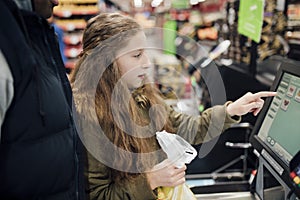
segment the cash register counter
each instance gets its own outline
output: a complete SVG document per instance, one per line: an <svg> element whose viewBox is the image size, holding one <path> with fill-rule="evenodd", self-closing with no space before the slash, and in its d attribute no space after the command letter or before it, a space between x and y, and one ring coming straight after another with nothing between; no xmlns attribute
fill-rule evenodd
<svg viewBox="0 0 300 200"><path fill-rule="evenodd" d="M259 196L256 194L249 191L242 191L236 192L232 191L234 192L221 192L202 194L195 194L197 200L260 200ZM264 200L280 200L284 199L282 187L274 187L274 188L266 189L264 192Z"/></svg>
<svg viewBox="0 0 300 200"><path fill-rule="evenodd" d="M186 183L190 188L195 195L198 200L259 200L261 199L254 191L250 192L251 190L248 180L228 181L222 181L226 179L219 181L218 179L196 178L190 178L200 175L187 175L187 179ZM264 200L280 200L284 199L284 190L282 186L275 186L275 185L268 188L264 189ZM252 186L252 190L254 189Z"/></svg>
<svg viewBox="0 0 300 200"><path fill-rule="evenodd" d="M204 194L199 194L195 195L197 199L198 200L220 200L218 199L227 200L259 200L259 198L249 192L228 192L226 193L222 193Z"/></svg>

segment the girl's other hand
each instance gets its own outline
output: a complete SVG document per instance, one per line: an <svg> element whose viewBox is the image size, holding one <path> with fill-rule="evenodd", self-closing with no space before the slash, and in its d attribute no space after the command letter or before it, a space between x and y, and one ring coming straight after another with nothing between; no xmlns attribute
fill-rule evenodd
<svg viewBox="0 0 300 200"><path fill-rule="evenodd" d="M160 186L170 187L174 187L183 184L185 181L185 175L186 165L180 168L175 167L175 165L169 160L167 159L152 168L147 174L147 178L149 183L152 190Z"/></svg>

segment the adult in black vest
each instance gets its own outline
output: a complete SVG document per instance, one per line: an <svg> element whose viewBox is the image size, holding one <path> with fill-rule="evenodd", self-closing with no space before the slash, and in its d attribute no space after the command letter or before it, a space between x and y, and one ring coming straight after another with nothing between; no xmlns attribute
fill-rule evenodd
<svg viewBox="0 0 300 200"><path fill-rule="evenodd" d="M81 155L78 149L80 145L73 122L72 111L72 99L70 86L66 75L53 28L48 24L45 18L51 16L53 7L57 4L57 0L32 0L32 5L30 0L15 0L18 6L11 0L0 0L0 72L4 71L10 78L0 77L1 99L3 94L6 101L0 101L0 118L1 132L0 155L0 199L51 199L56 200L83 199L82 184L83 176L79 162Z"/></svg>

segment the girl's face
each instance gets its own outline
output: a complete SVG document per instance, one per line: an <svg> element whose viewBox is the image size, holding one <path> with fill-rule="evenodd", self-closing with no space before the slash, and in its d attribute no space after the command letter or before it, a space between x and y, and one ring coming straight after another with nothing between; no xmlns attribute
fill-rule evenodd
<svg viewBox="0 0 300 200"><path fill-rule="evenodd" d="M121 72L122 78L130 89L134 89L142 85L144 79L149 75L149 71L151 64L149 59L145 52L146 42L146 37L144 33L145 32L140 31L130 39L126 47L123 48L119 51L116 62Z"/></svg>

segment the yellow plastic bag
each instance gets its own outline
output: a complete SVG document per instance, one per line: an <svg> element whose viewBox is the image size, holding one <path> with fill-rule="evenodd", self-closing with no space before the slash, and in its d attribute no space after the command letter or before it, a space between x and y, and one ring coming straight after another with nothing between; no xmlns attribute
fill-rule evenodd
<svg viewBox="0 0 300 200"><path fill-rule="evenodd" d="M195 196L188 186L185 184L180 185L175 187L160 187L157 189L158 195L158 196L157 200L197 200Z"/></svg>

